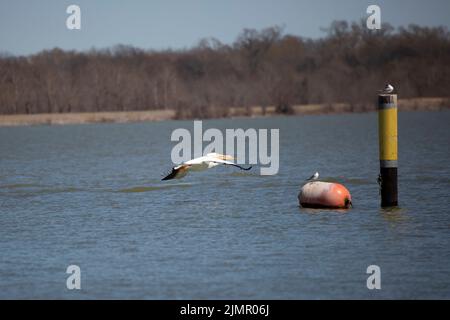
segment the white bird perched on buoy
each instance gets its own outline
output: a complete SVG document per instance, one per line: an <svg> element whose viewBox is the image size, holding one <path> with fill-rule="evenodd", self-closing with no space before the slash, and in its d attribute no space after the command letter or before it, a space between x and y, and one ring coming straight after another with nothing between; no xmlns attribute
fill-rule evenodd
<svg viewBox="0 0 450 320"><path fill-rule="evenodd" d="M391 84L387 83L384 88L384 89L379 92L383 93L388 94L393 92L394 91L394 87Z"/></svg>
<svg viewBox="0 0 450 320"><path fill-rule="evenodd" d="M220 165L229 165L237 167L242 170L250 170L252 167L245 168L234 163L228 160L234 160L233 156L214 153L209 153L205 156L192 159L172 168L171 172L161 180L179 179L184 177L190 171L202 171Z"/></svg>
<svg viewBox="0 0 450 320"><path fill-rule="evenodd" d="M315 172L311 177L306 180L307 181L317 180L319 177L319 173L317 172Z"/></svg>

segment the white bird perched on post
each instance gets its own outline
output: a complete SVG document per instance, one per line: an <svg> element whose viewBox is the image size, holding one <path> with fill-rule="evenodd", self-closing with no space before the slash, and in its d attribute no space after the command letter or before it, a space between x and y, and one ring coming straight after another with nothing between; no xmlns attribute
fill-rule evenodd
<svg viewBox="0 0 450 320"><path fill-rule="evenodd" d="M163 180L179 179L184 177L190 171L202 171L220 165L229 165L237 167L243 170L250 170L252 167L245 168L234 163L230 161L234 159L232 156L215 153L210 153L205 156L199 157L185 162L179 165L172 168L171 172L162 179Z"/></svg>
<svg viewBox="0 0 450 320"><path fill-rule="evenodd" d="M307 181L317 180L319 177L319 173L317 172L315 172L311 177L306 180Z"/></svg>
<svg viewBox="0 0 450 320"><path fill-rule="evenodd" d="M384 89L379 91L382 93L389 94L393 92L394 91L394 87L391 84L387 83L384 88Z"/></svg>

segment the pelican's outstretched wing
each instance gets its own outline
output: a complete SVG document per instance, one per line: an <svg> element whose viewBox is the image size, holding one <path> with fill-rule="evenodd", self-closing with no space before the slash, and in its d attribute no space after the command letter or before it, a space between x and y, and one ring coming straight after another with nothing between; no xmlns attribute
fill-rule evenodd
<svg viewBox="0 0 450 320"><path fill-rule="evenodd" d="M219 154L215 153L211 153L206 156L199 157L185 162L182 164L172 168L171 172L166 175L162 180L166 180L177 179L183 178L189 171L202 171L211 168L220 164L225 165L229 165L237 167L242 170L249 170L253 167L246 168L227 160L234 158L232 156Z"/></svg>
<svg viewBox="0 0 450 320"><path fill-rule="evenodd" d="M246 171L251 169L252 167L252 166L245 168L230 161L224 160L216 159L209 162L211 162L225 165L229 165L237 167L242 170L246 170Z"/></svg>
<svg viewBox="0 0 450 320"><path fill-rule="evenodd" d="M162 177L162 181L164 180L179 179L183 177L187 174L189 166L190 165L178 165L180 166L173 167L170 173L163 178Z"/></svg>

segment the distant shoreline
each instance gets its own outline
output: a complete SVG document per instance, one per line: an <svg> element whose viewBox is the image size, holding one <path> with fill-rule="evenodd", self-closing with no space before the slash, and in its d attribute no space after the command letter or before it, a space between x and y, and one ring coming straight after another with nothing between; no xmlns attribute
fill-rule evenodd
<svg viewBox="0 0 450 320"><path fill-rule="evenodd" d="M177 112L171 108L166 110L130 111L72 113L30 114L0 115L0 127L16 126L47 125L83 124L94 123L121 123L178 120ZM346 103L334 103L332 104L313 104L293 106L289 115L335 114L372 112L376 110L375 104L371 105L363 105L359 104L353 105ZM410 99L399 99L398 105L399 111L436 111L445 110L450 108L450 98L414 98ZM255 106L248 108L230 108L227 116L221 118L246 117L264 117L282 115L284 114L276 113L275 107L271 106L265 108L265 110L259 106ZM185 120L195 118L182 118Z"/></svg>

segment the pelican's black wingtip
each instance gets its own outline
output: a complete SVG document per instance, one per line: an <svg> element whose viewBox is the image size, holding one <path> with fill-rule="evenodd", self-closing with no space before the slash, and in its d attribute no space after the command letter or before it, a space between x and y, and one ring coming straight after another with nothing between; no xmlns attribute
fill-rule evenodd
<svg viewBox="0 0 450 320"><path fill-rule="evenodd" d="M160 180L163 181L170 180L174 178L176 174L176 169L175 171L173 167L172 169L169 173L165 174L167 175Z"/></svg>

